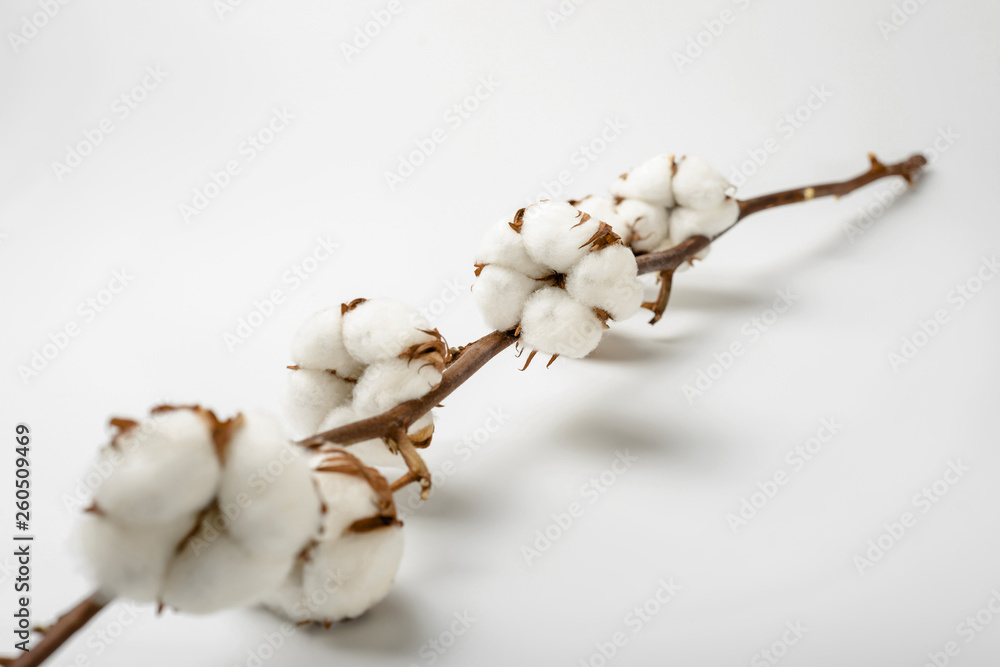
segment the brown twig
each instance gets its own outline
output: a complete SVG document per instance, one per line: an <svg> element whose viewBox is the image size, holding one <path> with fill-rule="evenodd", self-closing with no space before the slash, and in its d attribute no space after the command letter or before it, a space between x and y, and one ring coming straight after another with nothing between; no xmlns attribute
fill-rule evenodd
<svg viewBox="0 0 1000 667"><path fill-rule="evenodd" d="M8 664L12 667L33 667L40 665L71 637L82 628L111 601L96 593L82 601L72 609L60 617L55 623L48 627L38 642L27 652L18 657Z"/></svg>

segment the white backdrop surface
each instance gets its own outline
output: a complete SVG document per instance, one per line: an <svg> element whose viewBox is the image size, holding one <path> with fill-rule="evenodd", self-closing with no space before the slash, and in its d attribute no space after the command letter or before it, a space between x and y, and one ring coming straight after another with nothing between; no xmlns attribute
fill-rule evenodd
<svg viewBox="0 0 1000 667"><path fill-rule="evenodd" d="M861 174L870 150L889 162L923 150L933 162L918 186L898 198L887 181L847 197L761 213L722 240L707 260L677 278L667 317L653 328L642 315L614 328L590 359L528 368L505 352L446 402L427 458L439 481L429 502L406 515L406 555L392 594L363 619L325 631L299 630L270 649L279 620L260 610L237 610L201 619L115 605L52 658L53 665L507 665L925 665L989 667L1000 657L1000 459L997 433L1000 227L996 211L1000 58L1000 5L990 2L719 0L705 3L407 0L337 3L265 0L152 3L6 1L2 10L0 60L0 301L4 314L2 484L13 486L13 425L25 421L33 430L32 612L39 623L54 617L91 588L72 549L73 501L113 415L140 415L157 402L199 402L223 414L256 407L277 411L291 334L310 312L360 296L394 295L426 311L454 346L485 334L469 294L473 252L486 226L542 194L567 197L602 191L618 173L656 153L700 153L741 182L740 197ZM13 557L1 559L3 628L12 624ZM3 517L13 520L12 491L4 491ZM775 318L771 307L783 294L792 304ZM239 345L241 319L259 323ZM736 341L746 352L729 360L724 353Z"/></svg>

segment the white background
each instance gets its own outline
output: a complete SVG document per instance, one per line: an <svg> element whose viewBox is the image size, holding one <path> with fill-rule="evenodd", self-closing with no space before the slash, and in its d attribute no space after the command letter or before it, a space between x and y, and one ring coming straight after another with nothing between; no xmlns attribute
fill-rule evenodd
<svg viewBox="0 0 1000 667"><path fill-rule="evenodd" d="M910 2L892 30L893 2L764 0L696 3L591 0L552 21L558 2L407 0L363 50L348 57L343 49L387 2L246 1L223 15L209 2L70 2L16 49L10 40L40 8L33 0L6 0L2 12L0 139L0 301L3 311L3 484L13 484L13 425L26 421L33 428L34 544L32 607L37 622L49 620L90 590L69 541L76 516L66 505L106 436L109 415L139 416L159 401L200 402L224 415L257 406L276 411L292 332L309 313L360 296L394 295L426 310L453 346L485 334L471 300L472 254L485 227L531 200L566 169L570 182L562 197L602 192L614 176L655 153L701 153L728 174L773 137L778 148L741 188L740 197L861 174L867 150L893 161L946 142L921 183L861 227L858 213L891 191L886 181L839 201L820 201L756 215L719 243L705 262L677 278L669 312L655 328L642 315L615 327L590 359L529 368L506 352L446 402L428 459L432 468L456 464L426 505L406 519L407 552L392 594L362 620L326 631L299 630L265 664L431 665L427 642L447 634L454 614L468 610L476 620L435 665L580 664L619 630L628 637L610 665L769 665L756 653L781 638L787 621L809 628L781 665L921 665L953 639L961 650L950 665L987 667L1000 656L1000 617L966 643L956 627L1000 590L997 412L1000 280L993 279L959 309L953 291L1000 250L996 195L1000 85L1000 5L984 0ZM279 621L264 611L243 609L199 619L142 609L110 646L101 637L123 612L116 606L57 654L52 665L245 665ZM782 469L790 481L736 534L725 517ZM232 158L242 170L205 210L185 221L179 210ZM390 190L385 175L439 126L446 137L405 182ZM862 575L854 559L907 510L917 521ZM223 339L274 289L285 298L246 342L230 350ZM530 566L521 551L576 501L584 513ZM887 358L942 308L948 320L909 363L894 369ZM670 578L683 588L636 634L625 616ZM683 392L735 340L747 349L701 396L688 401ZM784 457L815 434L825 417L844 426L799 472ZM625 450L639 459L594 503L580 489ZM278 108L295 117L251 162L239 148ZM24 381L17 370L71 322L80 332L36 375ZM951 460L970 469L926 514L911 499L947 471ZM114 129L61 180L54 166L106 117ZM282 277L312 253L320 236L340 245L297 289ZM79 308L124 268L133 280L90 320ZM785 288L798 299L755 341L745 333ZM124 119L115 100L140 86L148 66L167 74ZM476 91L481 77L499 84L462 123L444 115ZM492 408L509 417L467 461L461 443L486 424ZM10 625L13 596L9 555L3 561L3 627ZM702 52L680 67L676 59L701 32ZM625 128L602 146L602 127L615 120ZM707 30L725 9L730 20L716 37ZM790 134L781 119L798 111L804 121ZM4 519L13 519L12 492L1 492ZM831 97L804 110L814 87ZM591 161L578 151L592 142L601 152Z"/></svg>

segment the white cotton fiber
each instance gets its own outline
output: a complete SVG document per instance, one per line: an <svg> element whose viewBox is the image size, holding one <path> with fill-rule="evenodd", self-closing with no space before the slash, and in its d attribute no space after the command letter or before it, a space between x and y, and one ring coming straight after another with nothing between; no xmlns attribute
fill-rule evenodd
<svg viewBox="0 0 1000 667"><path fill-rule="evenodd" d="M344 344L342 334L342 318L340 305L315 312L300 326L292 340L291 351L294 364L302 368L318 370L332 370L344 378L354 378L361 371L361 364L349 354Z"/></svg>
<svg viewBox="0 0 1000 667"><path fill-rule="evenodd" d="M220 474L220 467L208 418L197 411L184 408L155 413L135 427L119 435L116 446L108 446L101 451L99 467L111 471L95 493L94 500L98 507L111 518L124 524L143 525L153 523L164 523L197 511L209 503L217 490Z"/></svg>
<svg viewBox="0 0 1000 667"><path fill-rule="evenodd" d="M674 197L671 185L673 173L673 155L659 155L642 163L614 181L609 188L612 194L620 197L640 199L653 204L669 208L674 205Z"/></svg>
<svg viewBox="0 0 1000 667"><path fill-rule="evenodd" d="M573 205L578 209L585 212L601 221L608 223L620 235L624 237L618 230L619 225L623 222L622 218L617 209L617 205L614 199L599 196L589 195Z"/></svg>
<svg viewBox="0 0 1000 667"><path fill-rule="evenodd" d="M352 533L334 540L322 542L312 553L312 559L303 565L303 591L307 596L310 591L325 590L330 594L323 604L315 606L311 611L313 620L334 621L356 618L382 600L390 590L402 557L403 547L402 526L392 525L361 533Z"/></svg>
<svg viewBox="0 0 1000 667"><path fill-rule="evenodd" d="M526 250L520 233L512 228L509 220L500 220L494 225L488 228L476 255L475 263L501 266L535 278L540 278L551 272L545 267L531 259Z"/></svg>
<svg viewBox="0 0 1000 667"><path fill-rule="evenodd" d="M502 266L492 264L483 268L473 284L472 291L476 304L487 326L493 329L503 331L514 328L520 320L524 305L529 295L544 284L532 278Z"/></svg>
<svg viewBox="0 0 1000 667"><path fill-rule="evenodd" d="M150 524L138 526L123 526L94 513L85 513L78 528L77 539L89 569L95 578L101 591L111 597L124 597L143 603L156 601L160 597L168 565L179 543L195 527L196 515L187 515L162 524Z"/></svg>
<svg viewBox="0 0 1000 667"><path fill-rule="evenodd" d="M229 444L217 501L230 519L229 534L253 554L270 557L291 557L299 553L318 531L320 519L320 501L312 480L312 472L308 457L302 449L288 441L277 421L262 412L245 414L242 427L233 434Z"/></svg>
<svg viewBox="0 0 1000 667"><path fill-rule="evenodd" d="M317 471L314 478L326 510L322 517L322 540L326 541L341 536L349 526L358 520L378 515L380 506L380 498L365 476L357 472L354 464L346 457L338 456L334 453L326 452L322 458L317 457ZM323 467L329 467L331 461L338 467L342 466L350 472L334 472L324 471ZM380 476L377 472L369 470L367 474Z"/></svg>
<svg viewBox="0 0 1000 667"><path fill-rule="evenodd" d="M572 206L567 202L542 202L526 208L521 233L528 252L533 259L554 271L564 273L589 251L589 242L599 229L599 221Z"/></svg>
<svg viewBox="0 0 1000 667"><path fill-rule="evenodd" d="M326 414L335 408L347 403L351 397L353 385L330 372L325 370L301 369L290 371L283 396L284 411L296 435L306 437L317 433L319 425Z"/></svg>
<svg viewBox="0 0 1000 667"><path fill-rule="evenodd" d="M295 558L270 558L251 554L241 543L224 531L207 530L203 528L186 545L170 564L162 596L162 603L184 613L207 614L230 608L256 604L283 582L295 562ZM219 516L211 514L205 519L212 525L220 525Z"/></svg>
<svg viewBox="0 0 1000 667"><path fill-rule="evenodd" d="M674 194L677 204L684 207L699 209L714 209L722 204L726 196L726 191L732 187L723 175L714 169L705 158L697 156L687 156L679 164L673 182Z"/></svg>
<svg viewBox="0 0 1000 667"><path fill-rule="evenodd" d="M371 416L384 412L404 402L421 397L439 385L442 378L441 372L431 364L420 359L402 359L396 358L374 363L367 367L359 379L354 391L354 406L360 415Z"/></svg>
<svg viewBox="0 0 1000 667"><path fill-rule="evenodd" d="M666 240L669 234L669 210L660 205L651 204L641 200L633 199L624 199L617 206L618 214L629 234L624 234L615 230L623 240L628 239L629 244L636 252L651 252Z"/></svg>
<svg viewBox="0 0 1000 667"><path fill-rule="evenodd" d="M434 338L420 330L431 330L430 325L410 306L394 299L385 298L367 300L345 314L343 318L343 335L346 348L354 358L365 364L371 364L375 362L398 357L411 346L434 340Z"/></svg>
<svg viewBox="0 0 1000 667"><path fill-rule="evenodd" d="M643 287L637 276L637 265L634 255L628 247L621 245L612 245L590 253L570 270L566 278L566 290L571 297L585 306L604 310L615 320L622 320L632 316L640 309L643 298Z"/></svg>
<svg viewBox="0 0 1000 667"><path fill-rule="evenodd" d="M699 235L711 237L723 231L735 223L739 215L739 206L736 200L729 199L724 201L721 205L711 209L695 209L683 207L675 208L672 213L670 223L671 228L670 237L674 245L678 244L691 237Z"/></svg>
<svg viewBox="0 0 1000 667"><path fill-rule="evenodd" d="M521 323L521 341L528 347L547 354L556 354L571 358L582 358L595 348L600 341L603 331L602 324L592 309L574 300L565 290L553 286L535 292L527 302Z"/></svg>

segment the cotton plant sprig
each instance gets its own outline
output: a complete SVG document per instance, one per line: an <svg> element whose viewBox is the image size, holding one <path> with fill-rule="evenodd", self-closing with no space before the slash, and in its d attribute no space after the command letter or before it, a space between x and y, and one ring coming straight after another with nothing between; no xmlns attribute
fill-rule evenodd
<svg viewBox="0 0 1000 667"><path fill-rule="evenodd" d="M706 255L712 243L749 215L773 207L849 193L879 179L896 175L911 183L927 161L919 155L889 166L870 155L870 169L851 180L793 189L745 200L735 199L732 186L702 158L661 155L615 179L608 195L561 202L543 201L518 210L489 229L475 258L474 298L485 321L494 331L467 345L453 348L410 307L391 299L358 299L314 313L293 337L284 411L301 441L289 441L277 419L263 413L239 414L225 421L200 406L159 406L145 420L111 419L114 435L99 456L112 467L80 524L79 544L98 590L45 629L29 653L1 662L22 667L39 665L114 598L126 598L198 615L257 603L297 623L326 625L360 616L388 594L402 556L402 524L397 517L392 493L410 484L419 483L423 499L428 497L432 478L417 449L430 446L434 431L432 410L491 359L512 345L530 349L525 369L536 353L581 359L597 346L605 329L647 307L657 323L667 306L675 272ZM643 303L641 274L658 274L658 299Z"/></svg>

